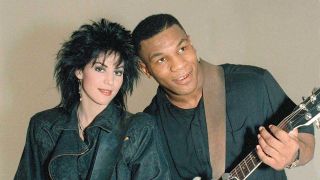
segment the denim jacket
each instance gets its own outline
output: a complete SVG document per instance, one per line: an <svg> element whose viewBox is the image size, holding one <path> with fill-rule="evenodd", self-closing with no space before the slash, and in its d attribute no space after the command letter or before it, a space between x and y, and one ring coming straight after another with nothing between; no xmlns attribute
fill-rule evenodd
<svg viewBox="0 0 320 180"><path fill-rule="evenodd" d="M105 172L108 176L100 179L124 180L135 179L169 179L169 172L167 163L165 160L161 147L158 133L153 118L147 114L141 113L132 116L125 121L120 121L122 112L121 110L111 103L108 107L95 118L94 121L86 130L93 128L98 128L98 131L105 131L107 135L108 141L102 141L109 147L105 152L108 158L104 160L108 167L97 167ZM90 172L92 169L92 165L88 165L89 169L86 169L88 173L85 178L79 175L78 162L78 158L95 150L95 144L98 140L93 140L91 144L83 148L79 148L77 141L79 141L79 137L76 113L77 104L69 114L61 108L54 108L38 113L32 117L29 125L25 147L14 179L69 179L97 179L95 178L90 178Z"/></svg>

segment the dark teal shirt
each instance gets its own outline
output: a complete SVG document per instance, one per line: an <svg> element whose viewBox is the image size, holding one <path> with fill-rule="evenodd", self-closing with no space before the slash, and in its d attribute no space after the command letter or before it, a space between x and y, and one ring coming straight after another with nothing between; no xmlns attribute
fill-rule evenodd
<svg viewBox="0 0 320 180"><path fill-rule="evenodd" d="M226 123L226 172L232 170L248 153L255 148L257 141L258 127L262 125L277 124L291 112L295 105L286 95L278 84L273 78L269 72L263 69L251 66L224 64L226 65L222 65L225 75L227 120ZM156 116L157 124L160 129L162 137L162 141L173 179L177 180L182 179L191 179L196 176L200 176L204 179L210 179L212 176L211 168L209 162L209 155L207 134L203 101L201 100L197 108L185 110L177 108L168 101L161 87L159 87L156 95L145 111ZM262 179L263 180L283 180L287 179L284 171L277 171L261 164L258 169L249 176L248 180ZM299 129L299 132L305 132L313 134L313 126Z"/></svg>

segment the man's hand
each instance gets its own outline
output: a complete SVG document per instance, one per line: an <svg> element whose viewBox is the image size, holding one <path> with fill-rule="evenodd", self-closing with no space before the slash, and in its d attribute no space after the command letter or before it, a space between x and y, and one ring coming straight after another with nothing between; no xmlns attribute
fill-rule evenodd
<svg viewBox="0 0 320 180"><path fill-rule="evenodd" d="M298 154L299 147L298 130L296 129L288 133L284 131L278 127L270 124L269 128L271 133L267 131L263 126L259 128L260 133L258 135L258 139L259 145L257 145L257 153L262 162L277 170L281 170L293 163L296 158Z"/></svg>

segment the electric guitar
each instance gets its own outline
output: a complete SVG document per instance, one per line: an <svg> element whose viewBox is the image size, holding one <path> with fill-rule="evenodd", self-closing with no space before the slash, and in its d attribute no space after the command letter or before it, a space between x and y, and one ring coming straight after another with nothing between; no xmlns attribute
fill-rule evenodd
<svg viewBox="0 0 320 180"><path fill-rule="evenodd" d="M304 126L309 126L315 122L318 129L320 128L320 88L314 91L311 96L307 98L300 104L295 108L293 112L280 122L277 126L284 130L284 131L288 132L296 128ZM258 157L255 149L249 153L231 172L225 174L220 178L223 180L245 180L262 162Z"/></svg>

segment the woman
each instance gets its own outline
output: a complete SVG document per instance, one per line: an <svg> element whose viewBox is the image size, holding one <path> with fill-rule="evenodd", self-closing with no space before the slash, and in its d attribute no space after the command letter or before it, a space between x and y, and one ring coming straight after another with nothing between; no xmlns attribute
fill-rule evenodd
<svg viewBox="0 0 320 180"><path fill-rule="evenodd" d="M84 25L74 32L69 40L64 43L57 56L57 63L55 69L55 75L57 86L61 93L61 102L57 107L38 113L32 117L30 122L24 151L16 174L14 179L151 179L168 179L167 165L160 150L158 135L152 118L146 114L140 113L128 117L125 102L127 93L131 93L139 76L136 59L131 41L130 32L124 29L121 25L103 20Z"/></svg>

